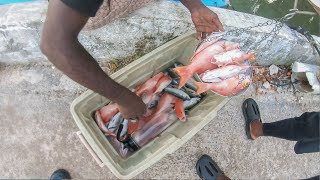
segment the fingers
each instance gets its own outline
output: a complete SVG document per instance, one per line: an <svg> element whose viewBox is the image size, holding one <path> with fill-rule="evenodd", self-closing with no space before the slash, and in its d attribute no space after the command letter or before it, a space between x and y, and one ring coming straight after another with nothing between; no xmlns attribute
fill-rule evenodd
<svg viewBox="0 0 320 180"><path fill-rule="evenodd" d="M201 40L201 32L198 32L197 30L196 35L196 39Z"/></svg>

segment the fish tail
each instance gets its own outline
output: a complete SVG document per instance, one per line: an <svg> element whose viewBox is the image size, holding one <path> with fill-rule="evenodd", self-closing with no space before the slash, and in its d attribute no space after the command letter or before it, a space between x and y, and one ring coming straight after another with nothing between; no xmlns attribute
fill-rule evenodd
<svg viewBox="0 0 320 180"><path fill-rule="evenodd" d="M256 52L251 52L253 53L249 53L249 58L247 59L251 60L254 60L255 58Z"/></svg>
<svg viewBox="0 0 320 180"><path fill-rule="evenodd" d="M175 68L174 67L174 71L179 75L180 79L179 85L178 87L179 89L182 88L193 75L193 74L188 67L189 66L184 66Z"/></svg>
<svg viewBox="0 0 320 180"><path fill-rule="evenodd" d="M195 94L200 94L208 90L207 87L208 86L204 83L198 82L194 82L194 83L197 88L197 92L196 90Z"/></svg>

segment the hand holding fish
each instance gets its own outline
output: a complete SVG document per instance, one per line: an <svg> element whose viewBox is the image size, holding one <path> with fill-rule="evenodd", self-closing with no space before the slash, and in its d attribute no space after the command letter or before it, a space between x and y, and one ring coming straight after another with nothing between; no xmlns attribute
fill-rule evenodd
<svg viewBox="0 0 320 180"><path fill-rule="evenodd" d="M119 110L124 118L127 119L141 117L146 111L146 105L139 96L138 96L134 93L128 90L124 94L123 92L120 98L119 96L119 101L116 102L118 105Z"/></svg>

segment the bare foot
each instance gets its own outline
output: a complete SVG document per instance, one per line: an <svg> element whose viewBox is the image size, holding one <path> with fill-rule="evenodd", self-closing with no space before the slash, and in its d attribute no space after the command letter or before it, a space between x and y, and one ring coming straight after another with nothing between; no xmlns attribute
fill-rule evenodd
<svg viewBox="0 0 320 180"><path fill-rule="evenodd" d="M253 140L257 139L259 136L263 136L263 127L262 129L263 125L262 122L259 120L253 120L252 122L251 120L250 127L250 133Z"/></svg>

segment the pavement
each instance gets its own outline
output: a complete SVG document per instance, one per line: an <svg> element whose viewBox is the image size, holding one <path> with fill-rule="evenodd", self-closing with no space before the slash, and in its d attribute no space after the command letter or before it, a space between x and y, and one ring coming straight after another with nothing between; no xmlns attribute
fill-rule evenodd
<svg viewBox="0 0 320 180"><path fill-rule="evenodd" d="M85 89L72 81L51 66L34 64L30 66L11 66L3 67L0 72L0 139L1 143L0 150L0 178L48 178L55 169L64 168L71 172L72 178L87 179L114 179L115 177L106 167L100 168L81 143L76 134L78 129L69 111L70 104L78 95L82 93ZM243 101L249 97L255 98L261 109L263 122L272 122L289 117L298 116L307 111L320 111L320 97L301 93L293 94L292 89L282 88L277 92L267 91L262 95L257 96L253 87L243 95L232 98L219 112L217 117L213 118L211 122L182 147L172 154L166 156L153 166L136 177L140 179L196 179L194 165L201 154L208 154L214 159L230 178L235 179L292 179L305 178L320 174L320 153L296 155L293 150L294 142L268 137L264 137L254 141L246 139L244 128L244 120L240 108Z"/></svg>
<svg viewBox="0 0 320 180"><path fill-rule="evenodd" d="M76 133L79 130L72 117L69 110L72 101L87 89L72 81L55 68L45 59L35 52L36 56L25 54L26 59L33 57L38 57L33 60L25 60L21 54L17 54L18 50L14 50L10 52L1 51L0 76L0 164L0 178L28 178L33 179L48 178L55 169L62 168L67 169L73 178L82 179L116 179L107 167L100 168L80 141ZM298 179L310 177L320 174L320 153L296 155L293 150L294 142L268 137L262 137L255 141L251 141L246 138L244 128L244 120L240 108L243 101L249 97L254 98L259 104L264 122L272 122L286 118L300 115L307 111L320 111L320 96L298 93L294 94L291 88L279 88L277 92L267 91L262 95L256 95L255 88L251 87L246 93L240 96L231 98L227 104L218 112L218 116L183 146L175 152L166 156L160 161L136 177L138 179L198 179L194 167L197 160L203 153L211 156L231 179ZM151 50L160 45L167 39L160 41L151 38L150 42L158 42L148 46ZM103 59L102 55L98 62L103 65ZM170 38L168 31L163 37ZM128 52L120 54L124 57L128 55ZM21 29L11 30L13 34ZM31 49L37 44L31 44ZM127 48L133 53L134 49ZM147 10L141 10L140 14ZM182 29L179 33L184 33Z"/></svg>

